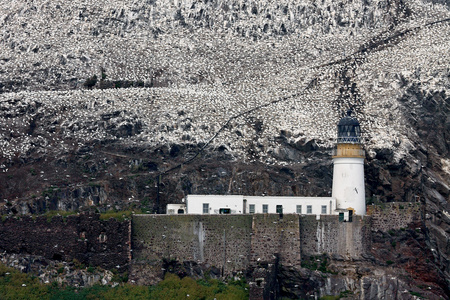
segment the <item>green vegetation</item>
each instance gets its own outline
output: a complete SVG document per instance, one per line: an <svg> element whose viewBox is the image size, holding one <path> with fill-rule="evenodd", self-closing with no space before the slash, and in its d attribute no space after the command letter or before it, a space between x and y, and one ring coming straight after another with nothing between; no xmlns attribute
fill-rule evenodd
<svg viewBox="0 0 450 300"><path fill-rule="evenodd" d="M77 259L75 257L73 260L74 267L77 269L84 269L87 267Z"/></svg>
<svg viewBox="0 0 450 300"><path fill-rule="evenodd" d="M128 272L120 273L117 272L117 269L112 278L113 283L114 282L124 283L128 282Z"/></svg>
<svg viewBox="0 0 450 300"><path fill-rule="evenodd" d="M81 288L59 286L56 282L49 284L43 284L36 278L0 264L0 294L2 299L69 299L73 300L82 299L185 299L187 298L196 299L248 299L248 286L244 280L232 281L226 283L216 280L200 280L196 281L188 276L182 279L173 274L167 274L164 280L155 286L139 286L123 283L115 287L96 285L91 287Z"/></svg>
<svg viewBox="0 0 450 300"><path fill-rule="evenodd" d="M99 220L108 220L112 218L115 219L120 222L131 218L131 217L134 212L130 210L120 211L114 210L110 210L103 213L100 213L98 208L96 212L100 214L99 218L101 219ZM48 211L41 215L42 216L46 217L48 223L49 222L50 223L55 216L60 216L62 217L64 221L66 221L68 216L75 215L79 212L75 211L49 210ZM2 215L2 221L5 221L8 217L8 215ZM31 216L34 220L38 215L31 215Z"/></svg>
<svg viewBox="0 0 450 300"><path fill-rule="evenodd" d="M44 285L40 283L38 279L22 273L14 269L5 267L4 265L0 264L0 294L2 299L50 299L50 291L49 287Z"/></svg>
<svg viewBox="0 0 450 300"><path fill-rule="evenodd" d="M106 79L107 77L105 69L101 68L101 79L102 81Z"/></svg>
<svg viewBox="0 0 450 300"><path fill-rule="evenodd" d="M422 294L418 293L419 292L409 291L410 294L417 297L422 298L423 298Z"/></svg>
<svg viewBox="0 0 450 300"><path fill-rule="evenodd" d="M67 216L74 215L77 213L74 211L69 211L53 210L49 210L43 215L47 218L47 222L51 222L52 218L56 216L62 216L64 221L65 219L66 221Z"/></svg>
<svg viewBox="0 0 450 300"><path fill-rule="evenodd" d="M217 280L200 280L196 281L188 276L181 279L176 275L168 273L163 281L159 284L151 289L152 291L151 296L155 299L186 299L187 295L192 299L218 299L216 300L225 299L248 299L249 296L247 284L243 280L235 281L231 281L227 284Z"/></svg>
<svg viewBox="0 0 450 300"><path fill-rule="evenodd" d="M144 172L147 169L143 163L138 163L140 164L134 164L130 166L130 169L132 173Z"/></svg>
<svg viewBox="0 0 450 300"><path fill-rule="evenodd" d="M335 296L331 295L326 295L328 296L324 296L319 299L322 300L336 300L340 299L340 295Z"/></svg>
<svg viewBox="0 0 450 300"><path fill-rule="evenodd" d="M348 297L348 296L353 294L353 292L348 290L342 292L338 295L329 295L321 297L320 300L337 300L339 299Z"/></svg>
<svg viewBox="0 0 450 300"><path fill-rule="evenodd" d="M140 207L141 213L146 214L153 213L153 208L151 207L151 203L149 197L144 197L144 199L140 202L141 206Z"/></svg>
<svg viewBox="0 0 450 300"><path fill-rule="evenodd" d="M43 191L42 193L42 197L44 197L44 198L48 196L50 199L54 194L54 193L58 191L59 189L59 188L54 186L50 186L50 187Z"/></svg>
<svg viewBox="0 0 450 300"><path fill-rule="evenodd" d="M127 219L130 219L133 213L133 212L128 210L126 211L117 211L111 210L100 214L100 219L103 220L108 220L111 218L116 219L116 220L121 222Z"/></svg>
<svg viewBox="0 0 450 300"><path fill-rule="evenodd" d="M320 256L312 256L308 259L303 260L301 263L301 267L312 270L317 270L323 273L325 273L338 274L335 272L330 271L332 270L327 269L328 261L326 254L324 254Z"/></svg>
<svg viewBox="0 0 450 300"><path fill-rule="evenodd" d="M390 265L394 264L394 262L390 260L386 261L387 266L388 265Z"/></svg>

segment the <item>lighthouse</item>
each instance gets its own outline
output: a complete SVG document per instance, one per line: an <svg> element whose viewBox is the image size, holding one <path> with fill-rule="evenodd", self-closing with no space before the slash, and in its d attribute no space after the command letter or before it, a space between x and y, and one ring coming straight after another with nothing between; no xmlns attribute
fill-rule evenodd
<svg viewBox="0 0 450 300"><path fill-rule="evenodd" d="M350 220L352 215L366 215L364 172L364 160L365 154L362 145L360 125L356 118L351 117L351 110L349 110L346 116L341 119L337 126L337 143L333 153L333 174L332 197L336 199L336 210L342 212L348 212Z"/></svg>

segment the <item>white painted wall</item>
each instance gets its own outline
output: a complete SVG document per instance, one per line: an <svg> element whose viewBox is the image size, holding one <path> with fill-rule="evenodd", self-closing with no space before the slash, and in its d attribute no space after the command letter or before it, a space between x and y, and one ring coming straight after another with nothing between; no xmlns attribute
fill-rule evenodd
<svg viewBox="0 0 450 300"><path fill-rule="evenodd" d="M358 158L354 157L350 158L344 157L336 157L332 159L334 164L333 175L332 197L336 198L336 204L338 209L346 209L351 208L355 209L354 214L361 215L365 215L366 213L365 195L364 174L364 158Z"/></svg>
<svg viewBox="0 0 450 300"><path fill-rule="evenodd" d="M186 214L186 205L184 204L167 204L166 211L167 214L178 214L178 210L181 209L185 210L184 211L184 214Z"/></svg>
<svg viewBox="0 0 450 300"><path fill-rule="evenodd" d="M243 204L243 195L187 195L186 200L188 214L203 214L203 204L209 204L209 214L219 214L219 208L230 208L232 214L242 214L244 209Z"/></svg>
<svg viewBox="0 0 450 300"><path fill-rule="evenodd" d="M254 205L254 213L263 213L263 205L268 205L268 209L267 213L277 213L276 209L277 205L282 205L284 215L287 214L297 213L297 205L302 205L302 214L308 214L307 207L311 205L311 214L319 215L322 214L322 206L326 206L326 214L336 214L336 200L331 197L287 197L255 196L231 195L189 195L186 197L187 209L188 214L203 214L203 204L208 204L209 210L209 214L219 214L220 208L230 208L232 214L237 214L250 213L250 205Z"/></svg>
<svg viewBox="0 0 450 300"><path fill-rule="evenodd" d="M296 197L268 196L244 196L244 199L246 199L247 213L251 212L250 211L250 205L253 204L255 205L255 213L263 213L263 204L268 204L268 213L276 213L276 205L282 205L283 213L288 214L293 213L297 213L297 205L302 205L302 214L307 214L307 206L310 205L312 209L311 214L315 214L318 215L322 214L322 206L326 206L326 214L335 214L334 210L336 209L336 200L331 197ZM331 204L331 210L329 209Z"/></svg>

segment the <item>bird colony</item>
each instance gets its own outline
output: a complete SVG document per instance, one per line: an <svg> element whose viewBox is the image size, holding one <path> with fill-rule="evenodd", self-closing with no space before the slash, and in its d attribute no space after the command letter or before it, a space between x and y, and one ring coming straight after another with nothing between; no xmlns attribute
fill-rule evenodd
<svg viewBox="0 0 450 300"><path fill-rule="evenodd" d="M231 155L243 160L282 164L291 162L277 160L273 154L280 151L279 136L283 135L290 144L313 139L320 147L331 148L335 137L335 125L346 109L353 108L365 133L368 154L373 155L376 148L395 148L397 161L414 149L411 139L414 135L403 114L405 107L399 100L411 86L420 86L422 93L446 92L450 86L450 6L420 0L402 1L379 0L361 1L304 0L280 1L185 0L157 1L83 1L14 0L0 3L0 97L0 155L5 160L33 155L70 152L99 141L113 141L152 147L177 144L206 144L212 149L224 146ZM94 74L99 80L142 82L145 87L100 89L98 85L88 89L83 83Z"/></svg>

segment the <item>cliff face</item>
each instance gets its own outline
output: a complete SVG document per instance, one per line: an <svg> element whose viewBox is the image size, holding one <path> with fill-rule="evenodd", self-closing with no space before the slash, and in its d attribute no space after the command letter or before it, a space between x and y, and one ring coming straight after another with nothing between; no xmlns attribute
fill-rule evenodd
<svg viewBox="0 0 450 300"><path fill-rule="evenodd" d="M369 202L421 201L426 204L426 241L440 270L449 278L450 186L449 129L449 1L277 1L126 1L77 1L65 2L38 0L0 4L0 155L0 198L3 214L39 213L49 209L74 210L135 208L150 212L163 211L166 203L177 202L188 193L227 193L320 196L330 195L332 168L329 152L333 145L336 124L342 113L352 108L365 133L367 194Z"/></svg>

